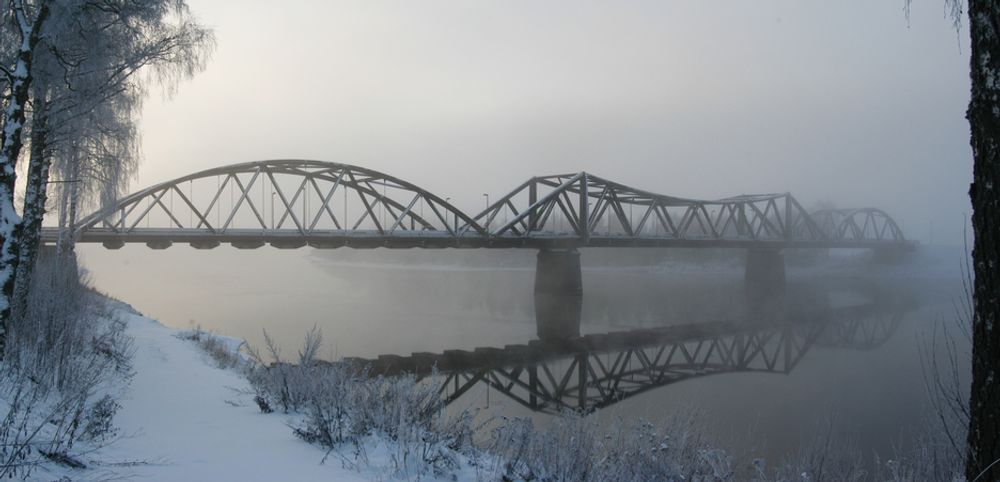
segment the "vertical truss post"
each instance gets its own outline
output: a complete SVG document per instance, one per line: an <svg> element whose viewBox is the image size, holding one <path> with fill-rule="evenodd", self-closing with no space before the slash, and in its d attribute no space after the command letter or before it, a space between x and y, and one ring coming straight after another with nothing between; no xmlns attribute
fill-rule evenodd
<svg viewBox="0 0 1000 482"><path fill-rule="evenodd" d="M578 224L580 231L580 236L583 243L588 242L590 233L589 224L589 206L588 183L588 176L586 172L584 172L579 180L580 186L580 190L579 207L578 211L579 215Z"/></svg>
<svg viewBox="0 0 1000 482"><path fill-rule="evenodd" d="M532 178L529 182L529 195L528 206L533 206L537 201L537 178ZM528 234L536 229L538 220L537 209L531 209L529 213L529 219L527 233Z"/></svg>
<svg viewBox="0 0 1000 482"><path fill-rule="evenodd" d="M746 207L745 203L741 202L734 205L738 208L737 221L736 220L737 228L737 236L748 236L751 231L746 215Z"/></svg>
<svg viewBox="0 0 1000 482"><path fill-rule="evenodd" d="M577 397L578 409L582 411L586 410L587 394L587 372L588 356L586 352L577 355L578 384L579 384Z"/></svg>
<svg viewBox="0 0 1000 482"><path fill-rule="evenodd" d="M786 192L784 197L785 203L785 214L783 230L784 230L784 237L790 240L792 237L793 228L792 219L792 215L793 205L791 195L790 193Z"/></svg>

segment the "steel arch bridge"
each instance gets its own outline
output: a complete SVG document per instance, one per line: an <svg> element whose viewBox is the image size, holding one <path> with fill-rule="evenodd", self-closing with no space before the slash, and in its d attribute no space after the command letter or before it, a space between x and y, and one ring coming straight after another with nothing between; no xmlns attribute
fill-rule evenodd
<svg viewBox="0 0 1000 482"><path fill-rule="evenodd" d="M471 216L431 192L393 176L359 166L311 160L267 160L214 168L155 185L124 197L109 206L81 219L71 230L76 242L101 243L114 250L128 243L144 243L157 250L182 242L200 249L211 249L223 243L246 249L270 245L279 248L317 247L392 248L573 248L582 247L907 248L912 246L893 219L880 209L828 210L809 213L788 193L739 196L716 200L686 199L632 188L585 172L531 178L477 214ZM42 242L53 243L60 237L58 228L43 228Z"/></svg>

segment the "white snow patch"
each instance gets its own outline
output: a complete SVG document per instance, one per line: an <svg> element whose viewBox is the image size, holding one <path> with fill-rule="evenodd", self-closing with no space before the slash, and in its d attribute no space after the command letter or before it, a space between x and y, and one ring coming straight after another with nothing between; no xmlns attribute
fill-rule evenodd
<svg viewBox="0 0 1000 482"><path fill-rule="evenodd" d="M249 398L249 384L239 373L211 367L195 344L175 337L176 331L147 318L128 312L123 306L119 313L128 322L128 332L135 340L134 379L120 402L122 406L115 421L124 438L90 456L92 467L103 472L109 470L122 477L146 480L298 480L366 480L360 473L343 468L335 456L322 465L323 451L296 438L288 425L293 419L282 415L261 413Z"/></svg>

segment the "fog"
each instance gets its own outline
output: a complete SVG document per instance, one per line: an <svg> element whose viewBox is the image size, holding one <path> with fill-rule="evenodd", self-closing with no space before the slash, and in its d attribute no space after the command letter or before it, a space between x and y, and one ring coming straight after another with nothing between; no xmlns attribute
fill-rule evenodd
<svg viewBox="0 0 1000 482"><path fill-rule="evenodd" d="M877 207L889 212L919 249L897 265L874 264L867 252L786 253L789 293L808 288L825 300L850 293L866 296L890 288L914 300L893 335L871 350L816 346L788 373L731 373L668 385L605 410L601 417L660 417L691 406L701 408L710 432L745 450L778 457L801 444L821 414L836 411L863 451L889 453L902 432L923 422L926 392L920 365L919 341L941 321L951 319L958 299L972 157L964 114L969 95L967 31L956 31L939 0L914 1L908 17L901 2L550 2L358 2L190 0L192 12L216 30L218 48L206 71L169 94L149 99L142 120L144 162L133 185L136 189L216 166L274 158L314 159L364 166L413 182L471 214L483 209L484 193L497 199L531 176L583 171L641 189L682 197L713 199L744 193L791 192L804 206ZM179 243L160 252L138 243L109 251L96 244L78 247L94 287L173 327L199 327L261 346L265 329L289 355L312 325L324 329L324 358L367 357L526 343L537 336L532 294L536 250L297 250L216 248L201 251ZM593 249L583 249L582 334L753 318L745 295L743 250ZM464 402L506 414L531 415L524 408L484 389L470 392Z"/></svg>
<svg viewBox="0 0 1000 482"><path fill-rule="evenodd" d="M812 4L790 1L715 4L658 2L549 2L460 3L194 1L190 8L217 32L218 48L206 71L165 99L154 97L145 108L142 126L145 160L134 186L138 188L214 166L273 158L304 158L356 164L389 173L453 200L463 211L478 211L486 194L502 195L530 176L585 171L635 187L678 196L713 199L743 193L791 192L807 206L824 199L842 207L879 206L892 214L915 240L960 243L972 161L964 112L968 97L968 34L955 31L938 0L915 1L908 20L901 1Z"/></svg>

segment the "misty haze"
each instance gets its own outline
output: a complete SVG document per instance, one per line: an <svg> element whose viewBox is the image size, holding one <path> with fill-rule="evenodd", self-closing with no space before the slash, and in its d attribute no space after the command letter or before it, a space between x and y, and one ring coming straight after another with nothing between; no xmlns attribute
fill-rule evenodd
<svg viewBox="0 0 1000 482"><path fill-rule="evenodd" d="M1000 432L995 430L997 344L991 346L996 230L986 195L970 198L977 187L992 196L992 176L973 163L978 122L974 114L978 73L1000 49L977 43L976 1L683 4L679 2L342 2L13 0L2 9L3 135L0 150L0 414L0 476L37 480L125 480L830 481L1000 480Z"/></svg>

